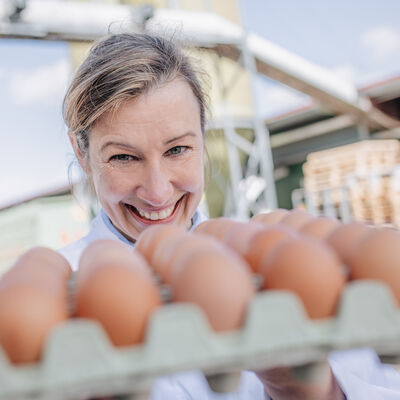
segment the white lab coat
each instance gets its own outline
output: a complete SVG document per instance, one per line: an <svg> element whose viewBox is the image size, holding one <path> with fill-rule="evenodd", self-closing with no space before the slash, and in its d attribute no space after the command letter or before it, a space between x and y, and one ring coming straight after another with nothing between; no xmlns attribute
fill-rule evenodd
<svg viewBox="0 0 400 400"><path fill-rule="evenodd" d="M358 349L348 351L332 352L329 358L329 363L336 378L348 400L400 400L400 375L395 369L388 365L382 364L374 351L370 349ZM211 391L203 374L199 371L188 371L160 378L153 384L151 400L264 400L265 398L263 386L255 374L249 371L243 371L237 392L218 395ZM101 239L111 239L118 240L130 247L134 246L115 229L105 212L102 210L92 222L90 231L85 237L59 250L69 262L73 270L77 270L80 255L85 247L91 242ZM207 218L206 217L197 211L192 219L192 229Z"/></svg>

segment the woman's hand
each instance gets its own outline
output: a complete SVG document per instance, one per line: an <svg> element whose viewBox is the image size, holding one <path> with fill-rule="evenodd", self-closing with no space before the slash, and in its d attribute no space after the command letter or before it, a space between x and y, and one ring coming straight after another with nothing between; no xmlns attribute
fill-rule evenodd
<svg viewBox="0 0 400 400"><path fill-rule="evenodd" d="M346 398L339 386L334 376L328 363L313 364L299 367L279 367L261 371L255 371L264 386L265 393L274 400L296 400L300 399L305 400L345 400Z"/></svg>

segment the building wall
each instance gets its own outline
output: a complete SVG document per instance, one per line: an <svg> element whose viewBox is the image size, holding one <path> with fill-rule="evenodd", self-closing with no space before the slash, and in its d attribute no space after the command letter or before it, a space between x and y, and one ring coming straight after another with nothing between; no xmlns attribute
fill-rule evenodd
<svg viewBox="0 0 400 400"><path fill-rule="evenodd" d="M73 241L78 239L86 234L89 228L90 219L87 211L77 203L71 195L64 195L38 199L0 211L0 274L9 268L19 255L34 246L45 246L55 250L60 248Z"/></svg>
<svg viewBox="0 0 400 400"><path fill-rule="evenodd" d="M305 161L306 157L309 153L322 150L347 144L357 142L359 139L359 134L356 126L335 131L328 134L293 143L289 145L276 148L273 149L273 158L275 167L291 165L297 164Z"/></svg>

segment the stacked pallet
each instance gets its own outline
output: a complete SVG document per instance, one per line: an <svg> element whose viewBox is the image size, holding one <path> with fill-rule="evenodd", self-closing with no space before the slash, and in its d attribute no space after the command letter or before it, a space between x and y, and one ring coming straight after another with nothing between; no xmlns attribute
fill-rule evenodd
<svg viewBox="0 0 400 400"><path fill-rule="evenodd" d="M396 140L368 140L309 154L303 167L305 191L312 195L312 200L316 207L321 207L323 199L322 192L329 192L330 201L336 206L345 200L350 203L353 219L368 221L380 224L385 223L393 223L395 219L400 223L400 191L395 189L393 171L400 162L400 142ZM348 193L348 199L343 198L345 193Z"/></svg>
<svg viewBox="0 0 400 400"><path fill-rule="evenodd" d="M400 227L400 166L397 166L391 173L389 193L389 199L392 205L392 222L395 226Z"/></svg>
<svg viewBox="0 0 400 400"><path fill-rule="evenodd" d="M350 178L348 182L350 202L353 212L353 217L358 220L370 221L378 224L391 223L393 219L394 211L396 204L391 202L391 196L388 195L391 191L391 172L383 173L379 174L374 174L370 176L358 177Z"/></svg>

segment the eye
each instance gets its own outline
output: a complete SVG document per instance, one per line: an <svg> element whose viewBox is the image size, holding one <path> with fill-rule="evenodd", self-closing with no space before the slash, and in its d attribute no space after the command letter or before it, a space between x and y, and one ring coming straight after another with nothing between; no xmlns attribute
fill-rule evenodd
<svg viewBox="0 0 400 400"><path fill-rule="evenodd" d="M118 161L124 163L133 160L137 160L137 157L132 156L127 154L116 154L118 155L113 155L110 159L110 161Z"/></svg>
<svg viewBox="0 0 400 400"><path fill-rule="evenodd" d="M182 153L188 149L188 146L175 146L167 151L167 154L175 156L176 155L178 155Z"/></svg>

